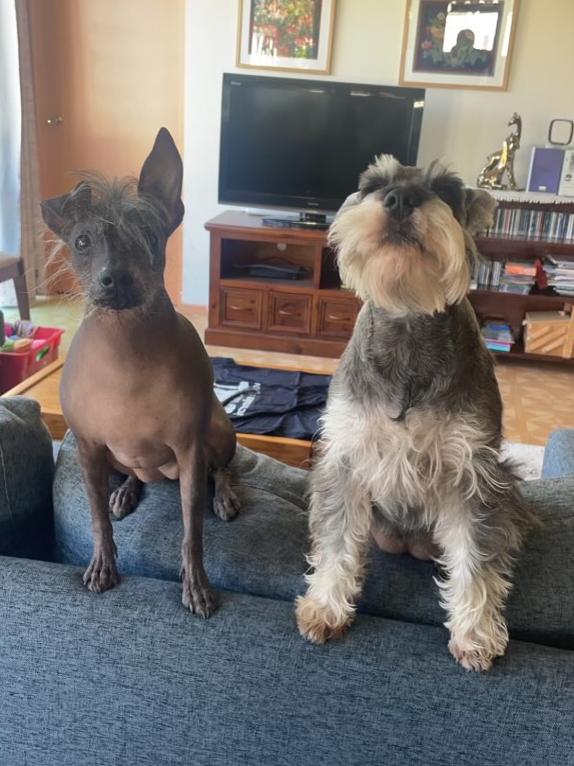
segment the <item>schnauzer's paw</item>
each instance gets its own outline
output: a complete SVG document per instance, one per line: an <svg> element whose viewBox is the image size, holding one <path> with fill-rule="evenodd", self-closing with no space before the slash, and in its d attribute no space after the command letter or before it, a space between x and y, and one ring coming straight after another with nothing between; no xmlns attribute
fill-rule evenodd
<svg viewBox="0 0 574 766"><path fill-rule="evenodd" d="M192 568L188 569L184 567L182 571L182 602L185 608L189 609L193 613L205 619L209 618L216 610L218 605L218 598L217 593L210 585L205 573L194 572Z"/></svg>
<svg viewBox="0 0 574 766"><path fill-rule="evenodd" d="M100 593L110 589L117 585L120 580L114 556L106 553L95 553L88 567L83 576L83 583L91 592Z"/></svg>
<svg viewBox="0 0 574 766"><path fill-rule="evenodd" d="M109 508L114 517L119 520L133 512L137 506L139 502L141 494L141 482L135 477L130 476L111 494L109 502Z"/></svg>
<svg viewBox="0 0 574 766"><path fill-rule="evenodd" d="M453 656L466 670L473 671L486 671L490 670L496 657L504 655L507 643L507 637L504 641L501 636L497 642L489 642L488 646L481 646L480 640L467 637L463 639L459 639L452 637L448 646L450 652Z"/></svg>
<svg viewBox="0 0 574 766"><path fill-rule="evenodd" d="M314 644L323 644L329 640L341 637L347 628L352 623L353 615L349 615L343 622L336 620L330 611L315 601L312 597L306 596L297 598L296 605L296 618L299 631L303 638Z"/></svg>
<svg viewBox="0 0 574 766"><path fill-rule="evenodd" d="M240 508L240 503L238 498L234 491L229 487L225 489L227 490L216 493L213 500L213 513L219 518L224 521L231 521L238 515Z"/></svg>

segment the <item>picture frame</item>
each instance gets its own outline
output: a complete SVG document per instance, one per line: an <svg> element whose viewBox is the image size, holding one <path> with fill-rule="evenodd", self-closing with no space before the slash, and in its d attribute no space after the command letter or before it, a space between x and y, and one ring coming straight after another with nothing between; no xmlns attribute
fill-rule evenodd
<svg viewBox="0 0 574 766"><path fill-rule="evenodd" d="M399 84L432 87L495 90L506 90L508 86L511 58L521 0L407 0L399 76Z"/></svg>
<svg viewBox="0 0 574 766"><path fill-rule="evenodd" d="M336 8L336 0L239 0L239 8L237 42L237 66L241 68L252 68L291 72L312 72L316 74L329 74L331 70L332 47Z"/></svg>

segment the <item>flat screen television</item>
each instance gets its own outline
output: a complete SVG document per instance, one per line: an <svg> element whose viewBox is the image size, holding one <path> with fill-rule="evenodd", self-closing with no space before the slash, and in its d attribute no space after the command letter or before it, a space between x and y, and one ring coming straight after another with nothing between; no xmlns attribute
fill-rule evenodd
<svg viewBox="0 0 574 766"><path fill-rule="evenodd" d="M326 212L336 211L349 194L356 190L359 175L378 153L391 153L403 164L416 165L425 94L423 89L231 74L224 74L220 144L219 202L239 205Z"/></svg>

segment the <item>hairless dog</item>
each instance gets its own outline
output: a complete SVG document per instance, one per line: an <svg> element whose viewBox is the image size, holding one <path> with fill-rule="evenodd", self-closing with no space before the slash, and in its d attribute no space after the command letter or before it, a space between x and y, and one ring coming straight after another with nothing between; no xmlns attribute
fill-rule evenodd
<svg viewBox="0 0 574 766"><path fill-rule="evenodd" d="M76 438L91 509L94 545L92 558L83 580L90 591L101 592L119 583L110 512L119 519L136 508L144 482L179 478L184 531L182 547L183 604L193 612L207 618L215 610L216 600L203 566L203 519L207 496L208 470L213 472L215 487L213 510L221 519L230 520L238 513L238 502L230 486L228 466L236 449L235 431L213 392L212 367L195 328L175 310L164 286L165 245L170 235L182 221L184 208L181 198L183 165L170 133L162 127L137 180L108 181L87 175L70 193L42 203L43 217L49 228L69 246L75 271L86 296L86 314L71 346L63 372L61 394L64 415ZM112 469L126 475L125 483L109 497L108 481Z"/></svg>

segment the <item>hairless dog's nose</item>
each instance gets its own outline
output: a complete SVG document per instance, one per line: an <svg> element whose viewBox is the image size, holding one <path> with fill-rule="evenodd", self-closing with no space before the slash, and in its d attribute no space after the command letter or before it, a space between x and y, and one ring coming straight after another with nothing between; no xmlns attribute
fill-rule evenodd
<svg viewBox="0 0 574 766"><path fill-rule="evenodd" d="M114 287L114 279L112 274L109 268L103 268L99 275L99 281L102 286L107 289Z"/></svg>

